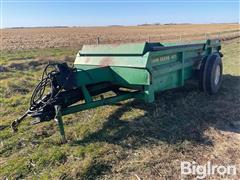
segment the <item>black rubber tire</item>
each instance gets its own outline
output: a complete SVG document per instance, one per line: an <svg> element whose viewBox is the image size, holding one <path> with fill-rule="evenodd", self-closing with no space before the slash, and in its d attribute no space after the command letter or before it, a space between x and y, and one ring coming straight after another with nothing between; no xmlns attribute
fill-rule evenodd
<svg viewBox="0 0 240 180"><path fill-rule="evenodd" d="M213 54L212 54L206 58L206 63L205 61L202 75L202 87L203 91L209 94L216 94L221 86L222 80L222 69L223 71L222 61L220 55L217 53ZM218 72L218 73L216 72L217 70Z"/></svg>
<svg viewBox="0 0 240 180"><path fill-rule="evenodd" d="M204 91L203 86L203 75L206 62L207 58L207 56L206 56L204 57L203 58L201 63L200 70L199 69L198 73L199 87L200 91Z"/></svg>

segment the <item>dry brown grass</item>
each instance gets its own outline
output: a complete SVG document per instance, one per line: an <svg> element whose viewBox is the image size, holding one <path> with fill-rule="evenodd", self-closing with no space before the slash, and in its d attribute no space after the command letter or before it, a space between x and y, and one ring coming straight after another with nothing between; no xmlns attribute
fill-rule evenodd
<svg viewBox="0 0 240 180"><path fill-rule="evenodd" d="M103 43L130 42L144 41L148 40L149 35L151 40L156 41L166 41L179 39L179 36L182 35L183 40L187 35L189 39L197 39L204 38L204 33L215 33L227 31L236 30L240 28L239 24L204 24L200 25L174 25L136 26L120 27L122 26L114 27L92 27L70 28L43 28L21 29L3 29L3 50L27 49L42 48L48 48L71 47L80 48L84 44L89 44L96 43L96 38L100 35L100 42Z"/></svg>

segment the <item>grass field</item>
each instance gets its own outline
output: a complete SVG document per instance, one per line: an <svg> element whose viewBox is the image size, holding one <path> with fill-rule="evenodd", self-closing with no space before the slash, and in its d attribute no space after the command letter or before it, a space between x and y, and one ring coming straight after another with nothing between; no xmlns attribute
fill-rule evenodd
<svg viewBox="0 0 240 180"><path fill-rule="evenodd" d="M72 64L75 53L75 49L59 48L37 49L29 50L3 51L0 66L0 113L1 123L0 137L1 141L0 148L0 175L1 179L7 178L12 179L18 178L23 179L94 179L98 178L105 179L135 179L139 177L145 179L180 179L180 161L195 161L202 165L210 160L216 164L240 164L240 128L238 124L240 119L240 49L239 38L229 41L225 41L222 46L224 69L223 85L219 93L213 96L209 96L199 91L196 83L189 82L182 88L171 90L158 94L156 102L151 104L146 104L140 101L133 100L125 101L116 105L101 107L64 117L67 137L69 141L67 144L61 144L56 124L52 121L33 126L29 126L29 121L25 121L20 127L18 133L13 134L9 126L10 122L20 115L27 109L32 90L40 78L41 71L48 61L62 60ZM240 179L239 172L235 179ZM216 175L212 179L220 179Z"/></svg>

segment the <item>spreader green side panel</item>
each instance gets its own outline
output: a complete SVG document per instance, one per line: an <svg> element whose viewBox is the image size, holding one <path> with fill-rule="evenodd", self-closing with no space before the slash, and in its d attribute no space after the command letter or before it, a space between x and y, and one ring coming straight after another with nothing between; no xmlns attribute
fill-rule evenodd
<svg viewBox="0 0 240 180"><path fill-rule="evenodd" d="M84 45L82 49L79 53L80 54L83 56L86 55L124 55L132 55L130 56L138 55L142 55L145 53L146 43L131 43L127 44L114 44L90 45Z"/></svg>
<svg viewBox="0 0 240 180"><path fill-rule="evenodd" d="M80 78L75 79L79 86L86 84L84 83L90 84L103 81L125 87L133 87L139 86L150 85L150 74L146 67L148 59L149 53L149 48L152 46L147 43L136 43L132 44L128 44L106 45L87 45L82 47L84 48L80 51L75 60L74 65L79 71L79 75L76 75ZM80 80L83 76L84 73L84 80Z"/></svg>
<svg viewBox="0 0 240 180"><path fill-rule="evenodd" d="M79 69L75 72L74 79L74 84L75 84L79 87L86 85L95 84L93 83L109 82L113 84L117 84L126 87L131 87L131 85L150 85L150 76L149 72L145 69L136 68L120 67L93 67L92 65L91 69L85 70L79 66L78 65Z"/></svg>
<svg viewBox="0 0 240 180"><path fill-rule="evenodd" d="M149 58L147 66L151 73L152 77L152 85L151 85L154 92L162 91L168 89L179 87L184 85L184 81L192 77L194 72L194 64L200 61L202 56L203 49L203 45L199 44L200 45L195 45L191 47L184 47L173 49L170 53L168 49L160 51L152 52L149 54Z"/></svg>
<svg viewBox="0 0 240 180"><path fill-rule="evenodd" d="M115 82L116 83L123 86L134 85L150 85L150 73L145 69L135 68L117 67L111 67L111 70L114 72L115 76L114 78Z"/></svg>
<svg viewBox="0 0 240 180"><path fill-rule="evenodd" d="M145 68L147 63L148 55L148 53L147 53L143 56L126 56L114 55L109 56L105 55L100 56L94 56L90 55L86 56L77 56L75 60L74 65L76 67L80 67L80 65L85 65L83 66L89 65L94 66L105 67L109 66L124 67L141 68Z"/></svg>
<svg viewBox="0 0 240 180"><path fill-rule="evenodd" d="M94 68L86 70L80 68L74 73L73 80L74 84L78 87L84 86L92 84L96 84L102 82L113 82L114 80L114 75L112 71L107 67L96 67L98 68Z"/></svg>

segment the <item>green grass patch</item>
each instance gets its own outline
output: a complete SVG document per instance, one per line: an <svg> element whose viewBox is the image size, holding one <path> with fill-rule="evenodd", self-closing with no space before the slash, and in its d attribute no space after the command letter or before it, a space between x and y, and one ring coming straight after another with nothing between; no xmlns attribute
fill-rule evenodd
<svg viewBox="0 0 240 180"><path fill-rule="evenodd" d="M48 58L60 58L75 57L78 51L77 49L63 48L50 48L46 49L36 49L24 50L6 51L2 51L1 54L1 58L0 65L8 64L10 62L22 61L27 60L37 59L37 58L41 60L41 59Z"/></svg>

